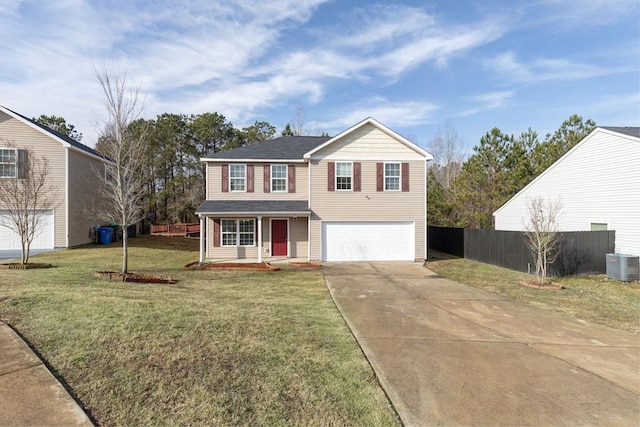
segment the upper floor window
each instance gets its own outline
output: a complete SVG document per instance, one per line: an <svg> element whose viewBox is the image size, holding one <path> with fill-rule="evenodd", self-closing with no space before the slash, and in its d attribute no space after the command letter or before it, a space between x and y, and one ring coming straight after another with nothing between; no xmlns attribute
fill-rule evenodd
<svg viewBox="0 0 640 427"><path fill-rule="evenodd" d="M287 175L288 165L271 165L271 192L287 192Z"/></svg>
<svg viewBox="0 0 640 427"><path fill-rule="evenodd" d="M352 170L352 162L335 162L336 190L352 190L352 177L353 179Z"/></svg>
<svg viewBox="0 0 640 427"><path fill-rule="evenodd" d="M229 164L229 185L230 191L235 192L239 192L246 191L246 165L242 164Z"/></svg>
<svg viewBox="0 0 640 427"><path fill-rule="evenodd" d="M384 187L385 191L400 191L401 163L384 163Z"/></svg>
<svg viewBox="0 0 640 427"><path fill-rule="evenodd" d="M17 175L17 150L11 148L7 149L2 148L4 149L0 149L0 178L15 178Z"/></svg>

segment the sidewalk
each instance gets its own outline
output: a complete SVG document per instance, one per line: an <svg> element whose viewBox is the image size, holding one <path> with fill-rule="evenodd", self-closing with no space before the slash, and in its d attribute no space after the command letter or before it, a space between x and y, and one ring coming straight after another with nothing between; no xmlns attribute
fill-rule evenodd
<svg viewBox="0 0 640 427"><path fill-rule="evenodd" d="M66 390L15 331L1 321L0 324L0 426L93 426L92 422Z"/></svg>

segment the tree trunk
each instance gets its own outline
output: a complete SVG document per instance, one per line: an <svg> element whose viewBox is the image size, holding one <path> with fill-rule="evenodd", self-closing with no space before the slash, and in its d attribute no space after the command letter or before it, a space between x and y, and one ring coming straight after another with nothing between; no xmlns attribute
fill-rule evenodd
<svg viewBox="0 0 640 427"><path fill-rule="evenodd" d="M128 233L127 226L123 224L122 229L122 244L123 250L122 269L122 273L127 273L128 271Z"/></svg>

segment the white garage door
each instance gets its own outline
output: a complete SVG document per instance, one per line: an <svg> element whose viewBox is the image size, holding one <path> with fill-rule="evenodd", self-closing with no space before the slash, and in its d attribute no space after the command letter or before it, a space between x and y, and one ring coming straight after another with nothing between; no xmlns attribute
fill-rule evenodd
<svg viewBox="0 0 640 427"><path fill-rule="evenodd" d="M54 249L54 230L53 211L45 211L38 214L41 216L38 225L38 229L30 247L32 249ZM0 225L0 250L21 250L21 240L19 234L5 227ZM6 211L0 210L0 224L8 223L8 215Z"/></svg>
<svg viewBox="0 0 640 427"><path fill-rule="evenodd" d="M415 227L413 222L322 222L322 261L415 261Z"/></svg>

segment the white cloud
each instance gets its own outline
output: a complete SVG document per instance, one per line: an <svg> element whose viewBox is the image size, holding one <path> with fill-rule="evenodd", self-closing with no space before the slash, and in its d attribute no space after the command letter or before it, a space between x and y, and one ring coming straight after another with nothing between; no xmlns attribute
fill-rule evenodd
<svg viewBox="0 0 640 427"><path fill-rule="evenodd" d="M486 69L492 70L498 74L503 75L513 81L527 83L554 80L568 80L583 79L629 71L628 69L612 66L606 67L598 65L586 64L560 58L543 58L537 59L528 64L518 61L514 52L508 51L486 61L484 65Z"/></svg>

